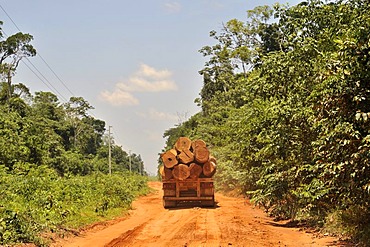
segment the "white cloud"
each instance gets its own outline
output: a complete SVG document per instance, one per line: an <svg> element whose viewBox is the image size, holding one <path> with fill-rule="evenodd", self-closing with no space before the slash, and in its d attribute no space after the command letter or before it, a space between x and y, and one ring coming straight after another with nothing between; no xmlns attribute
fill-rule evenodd
<svg viewBox="0 0 370 247"><path fill-rule="evenodd" d="M166 2L168 3L164 3L166 4L164 5L167 11L171 13L176 13L180 11L182 7L180 4L181 3L175 2Z"/></svg>
<svg viewBox="0 0 370 247"><path fill-rule="evenodd" d="M104 91L99 95L99 98L103 101L108 102L112 105L116 106L123 105L138 105L139 103L138 99L137 99L131 94L122 90L118 89L116 89L116 90L112 92Z"/></svg>
<svg viewBox="0 0 370 247"><path fill-rule="evenodd" d="M173 91L177 90L177 86L172 79L172 73L166 69L162 70L158 70L145 64L141 64L139 70L129 77L127 81L122 82L118 82L115 86L113 92L105 91L100 93L99 98L104 101L111 103L113 105L135 105L139 104L139 100L135 97L133 93L138 92L154 92Z"/></svg>
<svg viewBox="0 0 370 247"><path fill-rule="evenodd" d="M166 70L157 70L145 64L141 64L140 66L140 70L137 72L138 76L143 76L158 79L167 78L171 76L172 74L170 71Z"/></svg>
<svg viewBox="0 0 370 247"><path fill-rule="evenodd" d="M174 114L162 112L158 111L154 109L150 109L149 112L149 118L153 120L157 120L172 121L176 121L178 120L178 116Z"/></svg>
<svg viewBox="0 0 370 247"><path fill-rule="evenodd" d="M178 115L170 113L162 112L157 110L153 108L150 108L148 112L144 113L137 113L139 116L145 119L157 121L169 121L174 122L178 121L179 118Z"/></svg>

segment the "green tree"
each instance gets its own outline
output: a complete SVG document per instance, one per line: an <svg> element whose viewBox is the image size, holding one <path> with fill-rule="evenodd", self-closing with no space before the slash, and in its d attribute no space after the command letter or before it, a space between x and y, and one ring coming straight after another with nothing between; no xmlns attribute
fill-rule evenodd
<svg viewBox="0 0 370 247"><path fill-rule="evenodd" d="M2 87L2 93L6 92L6 94L0 97L5 98L8 103L12 97L14 92L14 87L12 87L12 78L20 62L24 58L31 57L36 55L36 51L30 43L33 39L32 35L19 32L6 38L6 39L0 42L0 75L3 82ZM0 32L0 38L3 38L2 32ZM0 31L2 30L0 26Z"/></svg>
<svg viewBox="0 0 370 247"><path fill-rule="evenodd" d="M201 73L204 78L200 98L195 101L202 107L202 111L188 121L164 132L168 142L172 142L180 135L197 136L206 140L218 160L218 171L215 177L220 187L240 190L249 194L255 202L262 205L277 217L296 219L313 219L321 223L329 213L336 210L352 236L365 241L370 229L369 214L370 188L369 179L369 119L370 115L369 60L369 5L367 1L324 1L310 0L291 7L278 5L271 7L258 7L248 12L248 18L245 23L237 20L228 21L219 34L212 30L211 35L219 43L204 47L199 51L209 59Z"/></svg>
<svg viewBox="0 0 370 247"><path fill-rule="evenodd" d="M85 154L95 154L100 145L102 136L105 130L105 122L97 119L95 119L88 114L89 109L90 110L94 108L85 100L81 97L71 97L69 102L64 105L65 112L68 125L68 133L70 134L63 137L68 138L64 141L69 144L66 149L70 148L78 150Z"/></svg>

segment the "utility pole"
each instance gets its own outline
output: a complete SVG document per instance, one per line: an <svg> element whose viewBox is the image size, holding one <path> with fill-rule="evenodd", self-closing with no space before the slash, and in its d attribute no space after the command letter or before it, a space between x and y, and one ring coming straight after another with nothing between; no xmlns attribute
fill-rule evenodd
<svg viewBox="0 0 370 247"><path fill-rule="evenodd" d="M7 75L7 83L8 87L7 94L8 112L10 112L10 102L12 94L12 89L11 91L12 86L12 82L11 79L12 81L11 70L11 66L9 63L7 70L8 68Z"/></svg>
<svg viewBox="0 0 370 247"><path fill-rule="evenodd" d="M129 150L129 170L131 174L131 150Z"/></svg>
<svg viewBox="0 0 370 247"><path fill-rule="evenodd" d="M111 175L111 127L113 126L109 126L108 141L109 153L108 157L109 167L109 175Z"/></svg>

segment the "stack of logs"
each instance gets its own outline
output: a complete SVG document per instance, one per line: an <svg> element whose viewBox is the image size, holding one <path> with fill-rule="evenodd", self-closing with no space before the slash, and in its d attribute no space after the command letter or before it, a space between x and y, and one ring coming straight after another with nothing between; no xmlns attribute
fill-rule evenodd
<svg viewBox="0 0 370 247"><path fill-rule="evenodd" d="M167 151L161 154L161 158L163 162L164 166L160 167L160 172L162 176L162 179L167 180L173 178L179 180L184 180L188 178L196 179L199 178L210 178L215 174L216 170L216 159L210 155L210 153L204 141L199 139L192 141L186 137L180 137L176 142L173 149Z"/></svg>

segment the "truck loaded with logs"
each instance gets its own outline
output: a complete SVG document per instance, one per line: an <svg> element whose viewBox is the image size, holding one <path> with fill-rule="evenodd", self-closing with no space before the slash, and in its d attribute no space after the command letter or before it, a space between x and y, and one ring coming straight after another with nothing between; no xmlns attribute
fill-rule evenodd
<svg viewBox="0 0 370 247"><path fill-rule="evenodd" d="M203 140L198 139L193 141L186 137L179 137L173 148L165 152L160 155L164 165L160 167L160 173L162 177L163 189L164 193L163 200L163 204L165 208L175 207L184 202L191 202L194 204L200 204L200 206L214 206L214 191L213 176L216 171L216 159L211 156L206 144Z"/></svg>

